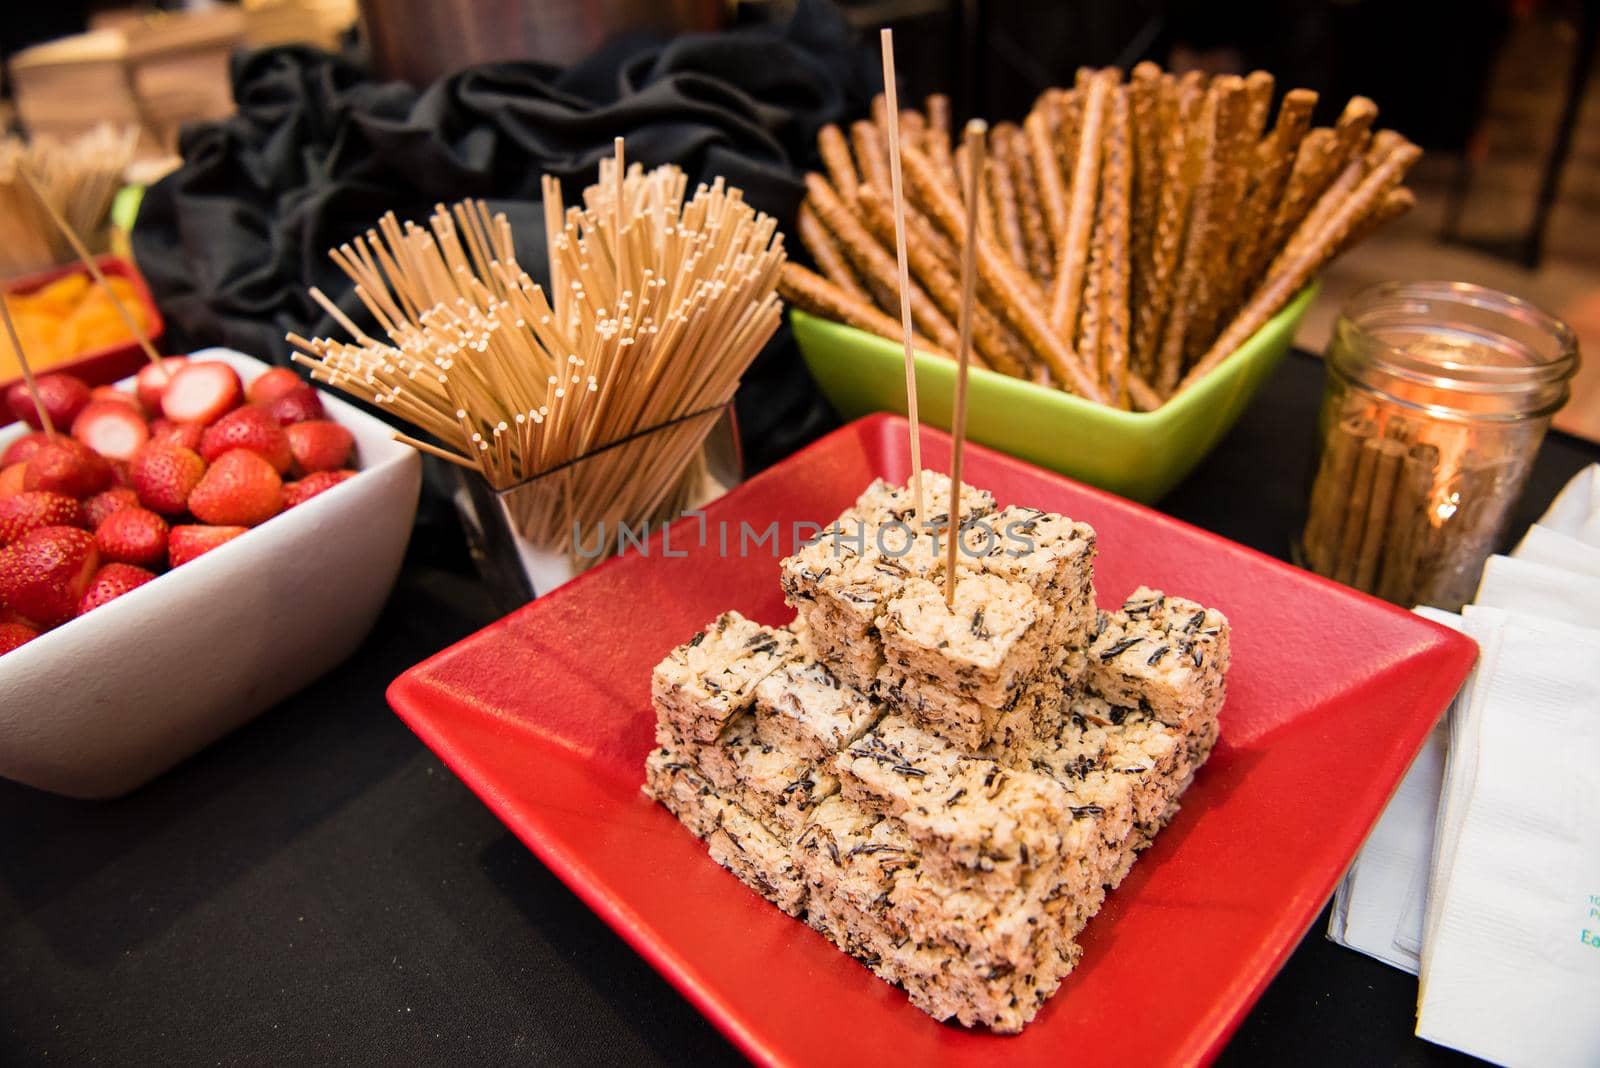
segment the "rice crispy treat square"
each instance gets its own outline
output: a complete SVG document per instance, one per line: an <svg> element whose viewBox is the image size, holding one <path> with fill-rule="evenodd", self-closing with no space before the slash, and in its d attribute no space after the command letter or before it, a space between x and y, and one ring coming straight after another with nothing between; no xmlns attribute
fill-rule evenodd
<svg viewBox="0 0 1600 1068"><path fill-rule="evenodd" d="M1101 612L1088 650L1090 685L1112 704L1145 707L1165 723L1179 725L1193 715L1215 715L1225 697L1225 675L1230 659L1228 620L1221 613L1180 597L1166 596L1160 591L1140 586L1116 612Z"/></svg>
<svg viewBox="0 0 1600 1068"><path fill-rule="evenodd" d="M989 706L1004 707L1047 661L1048 624L1043 606L1026 586L985 574L967 573L957 580L953 605L947 604L941 583L914 579L906 582L900 594L890 601L880 625L885 659L901 673Z"/></svg>
<svg viewBox="0 0 1600 1068"><path fill-rule="evenodd" d="M1028 685L1016 687L1007 705L998 708L918 681L887 662L877 672L876 693L884 705L961 749L971 752L981 751L1012 763L1038 741L1054 736L1060 705L1070 694L1064 690L1062 677L1052 672L1042 672Z"/></svg>
<svg viewBox="0 0 1600 1068"><path fill-rule="evenodd" d="M814 804L837 790L837 779L813 760L800 757L790 750L773 746L759 737L754 716L742 715L729 725L715 743L697 743L679 737L668 724L658 724L656 731L657 744L691 763L719 794L741 806L784 842L794 840Z"/></svg>
<svg viewBox="0 0 1600 1068"><path fill-rule="evenodd" d="M765 678L756 688L755 726L758 737L767 744L787 750L797 756L818 761L827 759L857 738L874 724L881 712L871 699L842 680L825 664L810 660L795 660Z"/></svg>
<svg viewBox="0 0 1600 1068"><path fill-rule="evenodd" d="M915 494L909 478L904 485L892 485L876 478L843 516L858 519L870 525L895 521L910 524L915 520ZM942 525L948 524L950 481L948 475L925 469L923 473L924 506L928 513L927 523ZM964 483L961 490L962 521L989 516L996 511L995 501L987 491ZM919 528L917 532L923 541L928 535Z"/></svg>
<svg viewBox="0 0 1600 1068"><path fill-rule="evenodd" d="M731 720L752 705L756 684L796 654L799 645L791 630L763 627L732 611L722 614L695 637L672 651L652 672L652 700L660 720L673 726L684 738L699 742L712 742Z"/></svg>
<svg viewBox="0 0 1600 1068"><path fill-rule="evenodd" d="M976 566L990 574L1028 586L1051 613L1051 644L1072 647L1086 645L1088 632L1095 622L1096 610L1092 564L1097 553L1097 534L1088 524L1032 508L1008 506L985 520L989 535L969 535L964 543L969 552L977 553Z"/></svg>

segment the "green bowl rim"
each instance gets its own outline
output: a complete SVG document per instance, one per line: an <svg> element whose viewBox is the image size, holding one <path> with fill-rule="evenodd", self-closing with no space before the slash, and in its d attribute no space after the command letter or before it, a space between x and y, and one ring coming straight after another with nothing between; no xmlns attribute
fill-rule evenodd
<svg viewBox="0 0 1600 1068"><path fill-rule="evenodd" d="M1313 280L1276 314L1194 386L1151 412L1131 411L1097 403L1059 389L1012 377L981 367L971 366L971 383L987 383L996 389L1024 396L1031 394L1052 398L1066 409L1124 424L1129 428L1181 417L1189 408L1202 403L1231 376L1224 371L1238 364L1242 356L1258 348L1263 338L1271 332L1286 328L1302 316L1320 290L1320 281ZM788 310L792 320L856 334L869 349L881 349L901 359L901 344L849 325L792 307ZM917 349L915 356L917 369L930 368L954 369L950 360Z"/></svg>

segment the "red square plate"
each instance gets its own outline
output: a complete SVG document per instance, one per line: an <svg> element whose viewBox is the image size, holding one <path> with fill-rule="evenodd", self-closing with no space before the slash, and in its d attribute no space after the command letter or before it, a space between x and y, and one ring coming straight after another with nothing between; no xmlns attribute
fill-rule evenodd
<svg viewBox="0 0 1600 1068"><path fill-rule="evenodd" d="M1180 1063L1214 1056L1315 917L1476 655L1474 643L1460 635L1139 506L981 448L969 449L967 478L1001 500L1058 511L1092 523L1099 531L1098 589L1102 603L1118 603L1141 581L1216 606L1233 621L1233 657L1220 743L1184 798L1182 811L1087 928L1081 965L1021 1036L1005 1037L938 1024L807 927L770 907L709 859L701 843L640 793L643 760L653 741L648 677L655 662L717 614L731 607L770 625L792 619L779 591L777 558L766 545L739 556L740 521L759 531L777 520L788 552L793 523L831 521L875 475L901 482L909 476L904 420L878 415L852 423L733 491L706 509L704 547L697 519L683 519L648 547L613 560L410 670L391 686L388 700L404 719L545 863L756 1061L776 1064L992 1062ZM949 439L929 431L923 437L930 467L946 469Z"/></svg>

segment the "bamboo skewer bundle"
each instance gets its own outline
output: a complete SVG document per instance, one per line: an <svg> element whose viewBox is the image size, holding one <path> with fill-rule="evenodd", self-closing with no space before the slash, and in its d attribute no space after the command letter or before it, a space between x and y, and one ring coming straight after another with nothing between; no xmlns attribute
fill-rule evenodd
<svg viewBox="0 0 1600 1068"><path fill-rule="evenodd" d="M105 227L113 199L123 183L123 174L133 156L138 134L137 129L116 130L105 124L69 142L43 137L27 144L12 136L0 141L0 272L15 274L46 267L72 259L74 251L29 187L24 175L30 174L50 204L77 233L92 238Z"/></svg>
<svg viewBox="0 0 1600 1068"><path fill-rule="evenodd" d="M1394 131L1373 131L1377 108L1365 97L1352 98L1333 127L1310 129L1316 93L1290 88L1273 115L1274 80L1266 74L1176 77L1141 63L1125 81L1118 71L1081 69L1071 89L1046 89L1020 123L999 123L987 133L988 176L977 207L975 353L994 371L1047 384L1108 405L1149 411L1200 380L1290 302L1327 263L1414 204L1402 182L1418 151ZM889 202L886 103L875 101L874 118L853 124L849 141L834 128L820 138L827 174L808 179L807 216L844 251L843 263L817 232L805 241L824 278L795 267L786 272L781 291L796 305L899 341L888 325L901 298L886 268L894 260L894 233L882 225L881 210ZM913 322L937 347L923 350L948 357L959 348L952 308L966 218L961 189L963 152L949 152L949 104L943 97L929 99L917 140L900 145L907 186Z"/></svg>
<svg viewBox="0 0 1600 1068"><path fill-rule="evenodd" d="M425 227L386 215L373 230L330 252L388 340L372 338L315 289L311 293L352 337L351 341L289 337L313 377L389 411L438 443L397 434L426 452L479 473L502 498L521 532L538 547L571 552L586 532L623 523L635 529L682 505L703 470L695 456L706 435L733 398L741 376L779 324L781 306L776 289L786 256L775 223L718 180L686 197L687 178L676 166L622 168L620 147L578 205L564 206L558 182L544 179L550 288L536 284L518 264L508 221L475 200L437 208Z"/></svg>

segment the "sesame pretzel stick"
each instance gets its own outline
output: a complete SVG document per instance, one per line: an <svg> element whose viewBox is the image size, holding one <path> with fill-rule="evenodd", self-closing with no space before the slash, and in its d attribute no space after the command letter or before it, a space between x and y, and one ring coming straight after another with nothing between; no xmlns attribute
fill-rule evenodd
<svg viewBox="0 0 1600 1068"><path fill-rule="evenodd" d="M898 344L902 336L900 323L867 302L852 297L837 286L806 268L791 262L784 265L779 277L778 290L785 300L807 312L852 326ZM949 359L949 354L919 336L914 340L917 351Z"/></svg>
<svg viewBox="0 0 1600 1068"><path fill-rule="evenodd" d="M1315 238L1340 205L1344 202L1360 183L1368 169L1364 158L1358 158L1349 162L1318 199L1288 242L1268 266L1267 273L1269 277L1281 271L1285 264L1304 251L1305 245Z"/></svg>
<svg viewBox="0 0 1600 1068"><path fill-rule="evenodd" d="M1211 190L1203 210L1195 209L1203 227L1199 270L1194 279L1193 297L1194 307L1183 349L1186 362L1201 355L1217 333L1229 276L1228 257L1232 236L1232 227L1243 193L1254 139L1247 139L1249 99L1245 82L1236 76L1225 75L1213 80L1213 90L1217 95L1216 139L1211 157L1213 181L1202 181L1202 188Z"/></svg>
<svg viewBox="0 0 1600 1068"><path fill-rule="evenodd" d="M1309 131L1301 141L1287 179L1281 200L1275 207L1270 235L1267 239L1265 259L1269 259L1283 247L1327 185L1336 176L1338 167L1337 136L1332 128L1318 127Z"/></svg>
<svg viewBox="0 0 1600 1068"><path fill-rule="evenodd" d="M1133 365L1138 372L1148 378L1158 376L1158 355L1162 334L1173 297L1174 286L1192 194L1197 183L1201 161L1196 130L1202 95L1197 85L1164 76L1158 99L1158 128L1162 131L1161 186L1148 277L1136 310ZM1164 392L1158 379L1154 387Z"/></svg>
<svg viewBox="0 0 1600 1068"><path fill-rule="evenodd" d="M1196 176L1194 189L1190 197L1189 218L1183 233L1182 249L1173 278L1169 309L1157 351L1157 377L1153 385L1165 395L1170 393L1180 379L1183 366L1184 344L1196 305L1197 274L1203 267L1204 244L1210 230L1209 209L1213 201L1216 176L1215 159L1219 121L1217 92L1207 92L1200 116L1186 141L1188 171Z"/></svg>
<svg viewBox="0 0 1600 1068"><path fill-rule="evenodd" d="M1335 125L1336 143L1336 152L1341 165L1365 151L1370 129L1378 113L1378 108L1372 100L1362 96L1355 96L1348 101Z"/></svg>
<svg viewBox="0 0 1600 1068"><path fill-rule="evenodd" d="M1014 266L1023 271L1028 269L1027 252L1014 180L1010 138L1002 123L991 132L989 158L987 192L997 224L995 236L1008 254Z"/></svg>
<svg viewBox="0 0 1600 1068"><path fill-rule="evenodd" d="M899 112L899 122L898 135L902 145L910 145L925 149L926 121L921 111L910 108L902 108Z"/></svg>
<svg viewBox="0 0 1600 1068"><path fill-rule="evenodd" d="M1107 390L1114 403L1125 407L1128 402L1128 373L1130 365L1130 333L1131 209L1133 162L1130 158L1131 101L1128 91L1118 90L1112 94L1109 129L1102 172L1101 224L1098 230L1101 256L1102 347L1100 361Z"/></svg>
<svg viewBox="0 0 1600 1068"><path fill-rule="evenodd" d="M1257 69L1244 78L1244 86L1246 97L1246 115L1244 136L1253 148L1265 132L1275 81L1271 73Z"/></svg>
<svg viewBox="0 0 1600 1068"><path fill-rule="evenodd" d="M824 178L813 172L806 175L807 200L819 218L833 234L856 269L875 288L896 295L886 304L880 300L880 306L899 306L898 268L894 258L868 233L861 223L839 200ZM913 284L906 287L912 319L921 333L947 352L953 351L957 341L955 328L920 287Z"/></svg>
<svg viewBox="0 0 1600 1068"><path fill-rule="evenodd" d="M1257 178L1240 213L1239 236L1233 256L1236 265L1235 288L1230 305L1237 306L1275 251L1268 242L1274 212L1281 198L1300 143L1306 135L1318 95L1309 90L1293 89L1284 96L1272 131L1256 150Z"/></svg>
<svg viewBox="0 0 1600 1068"><path fill-rule="evenodd" d="M1011 267L1004 255L985 236L978 234L977 263L980 287L988 294L1001 317L1017 332L1028 346L1049 365L1051 373L1061 385L1091 400L1104 401L1105 395L1068 343L1052 328L1041 310L1041 299L1032 281ZM946 234L955 238L964 231L964 211L954 191L939 180L928 158L911 149L902 155L913 199Z"/></svg>
<svg viewBox="0 0 1600 1068"><path fill-rule="evenodd" d="M800 240L825 277L854 299L870 301L870 296L855 274L833 236L816 216L809 204L803 202L798 211L797 226Z"/></svg>
<svg viewBox="0 0 1600 1068"><path fill-rule="evenodd" d="M1037 186L1032 178L1025 135L1020 128L1007 124L1003 129L997 128L997 134L1009 142L1007 153L1017 198L1027 259L1025 264L1026 274L1046 285L1053 271L1054 252Z"/></svg>
<svg viewBox="0 0 1600 1068"><path fill-rule="evenodd" d="M1039 104L1025 117L1022 127L1028 151L1028 160L1032 176L1038 190L1048 232L1055 235L1064 234L1067 228L1067 194L1065 181L1059 168L1043 104Z"/></svg>
<svg viewBox="0 0 1600 1068"><path fill-rule="evenodd" d="M1049 114L1056 124L1054 132L1058 165L1068 185L1069 197L1071 190L1070 184L1077 155L1082 125L1085 94L1076 89L1054 89L1046 93L1053 103Z"/></svg>
<svg viewBox="0 0 1600 1068"><path fill-rule="evenodd" d="M1420 155L1416 146L1407 143L1394 148L1385 160L1365 176L1354 192L1341 203L1315 236L1302 244L1302 251L1276 274L1272 274L1185 377L1180 388L1187 388L1229 355L1288 303L1332 257L1364 219L1385 201Z"/></svg>
<svg viewBox="0 0 1600 1068"><path fill-rule="evenodd" d="M953 164L951 148L950 98L943 94L935 93L926 97L927 128L923 144L924 151L937 166L953 172Z"/></svg>
<svg viewBox="0 0 1600 1068"><path fill-rule="evenodd" d="M1127 378L1128 394L1132 409L1142 412L1153 412L1163 405L1165 399L1138 373L1130 369Z"/></svg>
<svg viewBox="0 0 1600 1068"><path fill-rule="evenodd" d="M818 135L818 150L829 178L843 200L847 203L853 203L859 183L857 171L845 136L837 125L830 123L820 129Z"/></svg>
<svg viewBox="0 0 1600 1068"><path fill-rule="evenodd" d="M1409 189L1402 187L1390 190L1379 204L1353 228L1343 244L1339 246L1334 255L1338 256L1364 240L1387 223L1411 210L1415 205L1416 199L1414 193Z"/></svg>
<svg viewBox="0 0 1600 1068"><path fill-rule="evenodd" d="M1094 75L1089 82L1084 99L1084 113L1073 175L1069 213L1058 255L1056 274L1050 305L1050 322L1055 329L1070 332L1074 329L1080 306L1088 243L1093 224L1102 133L1110 84L1107 78Z"/></svg>
<svg viewBox="0 0 1600 1068"><path fill-rule="evenodd" d="M1097 218L1089 248L1080 312L1074 341L1079 357L1095 376L1104 390L1107 384L1102 350L1103 330L1103 220ZM1116 395L1107 391L1113 401Z"/></svg>
<svg viewBox="0 0 1600 1068"><path fill-rule="evenodd" d="M887 148L883 142L879 127L870 122L863 120L853 123L851 129L851 138L860 172L862 184L871 184L880 189L890 188Z"/></svg>
<svg viewBox="0 0 1600 1068"><path fill-rule="evenodd" d="M1132 304L1137 308L1146 300L1152 261L1161 190L1162 152L1159 106L1161 75L1158 65L1147 61L1139 64L1132 71L1128 88L1133 159L1130 241Z"/></svg>

